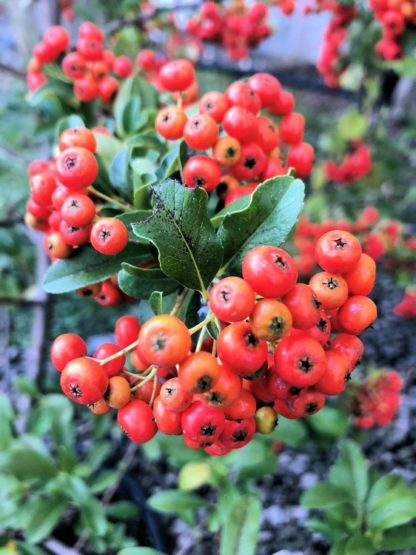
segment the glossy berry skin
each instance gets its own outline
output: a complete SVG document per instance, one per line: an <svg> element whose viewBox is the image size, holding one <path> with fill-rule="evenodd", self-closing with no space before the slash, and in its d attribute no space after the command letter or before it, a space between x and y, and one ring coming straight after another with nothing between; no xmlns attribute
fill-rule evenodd
<svg viewBox="0 0 416 555"><path fill-rule="evenodd" d="M77 52L71 52L65 56L62 62L62 67L64 74L73 79L78 79L83 77L86 71L86 62L84 57Z"/></svg>
<svg viewBox="0 0 416 555"><path fill-rule="evenodd" d="M218 125L212 117L206 114L198 114L190 117L187 121L183 129L183 137L187 145L196 150L205 150L211 148L215 143L218 137Z"/></svg>
<svg viewBox="0 0 416 555"><path fill-rule="evenodd" d="M219 183L221 178L221 170L217 161L207 156L197 155L188 159L184 167L183 172L184 181L187 186L191 188L202 187L208 192L213 191Z"/></svg>
<svg viewBox="0 0 416 555"><path fill-rule="evenodd" d="M118 411L117 416L117 422L120 427L133 442L141 444L146 442L153 438L157 431L157 427L154 421L154 417L153 412L149 405L142 400L134 399Z"/></svg>
<svg viewBox="0 0 416 555"><path fill-rule="evenodd" d="M225 424L225 417L223 411L212 407L207 407L202 401L196 401L189 406L182 414L181 420L183 435L193 441L197 442L201 445L209 444L215 442L223 432Z"/></svg>
<svg viewBox="0 0 416 555"><path fill-rule="evenodd" d="M304 133L304 117L298 113L294 112L285 116L280 123L280 135L282 140L287 144L292 145L296 145L302 142L303 137Z"/></svg>
<svg viewBox="0 0 416 555"><path fill-rule="evenodd" d="M340 274L352 271L359 262L362 252L360 242L350 232L339 230L334 230L326 233L319 238L315 246L315 258L317 262L325 271Z"/></svg>
<svg viewBox="0 0 416 555"><path fill-rule="evenodd" d="M73 250L71 246L67 244L62 234L58 231L50 234L46 237L45 244L45 250L48 256L52 259L62 259L66 258L70 256Z"/></svg>
<svg viewBox="0 0 416 555"><path fill-rule="evenodd" d="M256 411L256 400L252 394L247 390L241 389L239 396L231 403L226 407L224 409L224 413L227 419L235 420L239 420L247 418L252 418Z"/></svg>
<svg viewBox="0 0 416 555"><path fill-rule="evenodd" d="M91 225L83 226L73 226L67 223L65 220L61 219L60 224L60 231L65 241L69 245L74 246L79 246L85 244L89 241L91 229Z"/></svg>
<svg viewBox="0 0 416 555"><path fill-rule="evenodd" d="M295 418L307 417L318 412L322 409L325 404L325 395L318 391L313 389L309 389L304 391L295 399L291 405L291 411Z"/></svg>
<svg viewBox="0 0 416 555"><path fill-rule="evenodd" d="M96 140L94 135L92 131L86 128L83 127L79 128L70 128L63 131L60 136L58 144L60 151L64 151L68 148L75 147L82 147L94 153L96 149Z"/></svg>
<svg viewBox="0 0 416 555"><path fill-rule="evenodd" d="M79 335L71 333L68 333L57 336L51 345L51 360L54 367L60 372L61 372L70 361L76 358L84 357L87 353L87 346L84 340Z"/></svg>
<svg viewBox="0 0 416 555"><path fill-rule="evenodd" d="M88 150L82 147L70 147L62 152L58 157L56 161L56 168L57 176L60 182L72 191L78 191L92 184L95 180L98 174L98 164L94 155Z"/></svg>
<svg viewBox="0 0 416 555"><path fill-rule="evenodd" d="M344 390L347 384L352 368L351 362L348 359L344 354L337 350L332 349L327 351L326 350L327 367L326 371L314 387L322 393L326 395L338 395Z"/></svg>
<svg viewBox="0 0 416 555"><path fill-rule="evenodd" d="M273 399L278 399L282 401L289 402L293 401L296 396L299 395L302 389L287 382L281 378L277 372L273 369L267 376L267 387L270 392Z"/></svg>
<svg viewBox="0 0 416 555"><path fill-rule="evenodd" d="M95 403L104 396L108 385L108 377L103 367L96 361L87 357L80 357L72 360L66 365L61 374L60 379L60 384L64 394L76 403L85 405Z"/></svg>
<svg viewBox="0 0 416 555"><path fill-rule="evenodd" d="M255 305L255 294L249 283L238 277L231 276L222 279L213 286L209 294L209 303L211 310L218 319L228 323L241 321L247 318L253 310Z"/></svg>
<svg viewBox="0 0 416 555"><path fill-rule="evenodd" d="M117 57L114 61L113 68L114 73L120 77L124 79L128 77L132 73L133 65L130 59L125 55Z"/></svg>
<svg viewBox="0 0 416 555"><path fill-rule="evenodd" d="M175 316L167 315L159 315L150 319L144 323L140 331L139 338L140 349L144 359L151 364L168 367L181 363L189 353L191 346L191 339L187 328L184 323Z"/></svg>
<svg viewBox="0 0 416 555"><path fill-rule="evenodd" d="M117 345L112 343L102 343L96 350L93 356L93 358L98 360L102 360L115 354L119 352L121 348ZM113 360L106 363L102 366L106 372L109 377L119 374L123 368L125 364L126 358L124 354L121 355Z"/></svg>
<svg viewBox="0 0 416 555"><path fill-rule="evenodd" d="M49 206L52 201L52 195L54 191L56 186L56 182L52 174L48 172L43 172L45 173L40 173L33 176L30 181L31 193L31 197L35 203L41 206Z"/></svg>
<svg viewBox="0 0 416 555"><path fill-rule="evenodd" d="M283 297L283 302L291 312L293 321L293 327L299 329L306 330L314 326L319 321L319 304L315 294L311 287L309 285L298 283L291 290L288 294Z"/></svg>
<svg viewBox="0 0 416 555"><path fill-rule="evenodd" d="M254 418L247 418L240 421L230 420L225 420L224 429L220 437L225 446L234 449L238 449L243 447L249 443L253 437L256 430Z"/></svg>
<svg viewBox="0 0 416 555"><path fill-rule="evenodd" d="M232 106L225 114L222 120L222 125L227 134L235 138L242 143L253 140L256 134L257 128L257 121L255 115L251 112L238 106Z"/></svg>
<svg viewBox="0 0 416 555"><path fill-rule="evenodd" d="M216 440L215 442L208 446L204 448L204 451L208 454L212 456L224 456L229 453L232 449L232 447L227 446L224 442L220 440ZM188 444L187 440L184 442ZM197 444L197 447L199 447L199 444Z"/></svg>
<svg viewBox="0 0 416 555"><path fill-rule="evenodd" d="M76 98L82 102L89 102L97 98L99 91L98 84L95 80L88 76L75 79L74 86L74 94Z"/></svg>
<svg viewBox="0 0 416 555"><path fill-rule="evenodd" d="M216 160L223 166L232 166L237 163L240 158L241 154L241 146L239 142L235 138L226 136L224 137L220 137L216 143L213 149L213 155Z"/></svg>
<svg viewBox="0 0 416 555"><path fill-rule="evenodd" d="M153 412L155 421L158 428L160 432L169 435L179 435L182 433L181 416L181 412L173 412L166 407L162 402L160 396L155 398L153 405Z"/></svg>
<svg viewBox="0 0 416 555"><path fill-rule="evenodd" d="M282 338L291 329L293 318L288 308L281 302L274 299L262 299L256 303L250 317L250 322L253 328L254 333L260 338L269 341L276 341Z"/></svg>
<svg viewBox="0 0 416 555"><path fill-rule="evenodd" d="M217 360L212 354L204 351L201 351L190 354L181 364L178 373L179 381L183 388L187 391L195 393L202 393L211 389L216 383L220 376L221 370Z"/></svg>
<svg viewBox="0 0 416 555"><path fill-rule="evenodd" d="M283 296L293 288L297 279L297 270L296 265L292 257L285 251L278 247L264 245L253 248L246 256L243 261L242 268L243 277L259 295L268 298L274 298Z"/></svg>
<svg viewBox="0 0 416 555"><path fill-rule="evenodd" d="M325 372L327 367L325 353L321 345L316 341L305 334L304 336L293 337L289 336L283 338L276 348L275 353L275 368L279 375L287 382L301 388L310 386L318 382Z"/></svg>
<svg viewBox="0 0 416 555"><path fill-rule="evenodd" d="M240 322L229 325L220 332L217 341L217 352L220 359L224 365L228 365L235 372L241 376L247 376L256 372L266 363L267 357L267 345L266 341L259 339L254 333L250 324L244 322Z"/></svg>
<svg viewBox="0 0 416 555"><path fill-rule="evenodd" d="M261 148L264 152L269 153L279 145L280 135L278 127L271 119L263 116L257 118L258 125L257 130L256 142Z"/></svg>
<svg viewBox="0 0 416 555"><path fill-rule="evenodd" d="M322 309L329 310L338 308L344 304L348 297L348 287L347 283L343 277L339 275L326 272L320 272L313 275L309 281L309 285L313 290Z"/></svg>
<svg viewBox="0 0 416 555"><path fill-rule="evenodd" d="M169 106L162 109L158 113L155 122L155 127L158 133L166 139L171 140L176 140L182 138L185 125L187 121L187 117L184 111L175 106Z"/></svg>
<svg viewBox="0 0 416 555"><path fill-rule="evenodd" d="M362 357L364 353L364 346L362 342L359 338L354 335L343 333L341 333L334 338L331 342L331 348L334 350L338 350L347 357L351 364L351 366L353 369Z"/></svg>
<svg viewBox="0 0 416 555"><path fill-rule="evenodd" d="M293 411L291 407L291 405L289 405L285 402L278 399L276 399L274 403L274 407L277 413L287 419L297 419L298 417Z"/></svg>
<svg viewBox="0 0 416 555"><path fill-rule="evenodd" d="M159 72L159 81L164 89L171 92L179 91L183 91L190 87L195 79L195 72L193 64L187 60L183 59L177 59L164 65Z"/></svg>
<svg viewBox="0 0 416 555"><path fill-rule="evenodd" d="M349 293L352 295L369 295L373 289L376 277L376 265L374 259L363 253L354 269L342 276L344 278L348 286Z"/></svg>
<svg viewBox="0 0 416 555"><path fill-rule="evenodd" d="M278 418L276 412L272 407L268 406L263 406L258 409L255 414L256 432L263 434L271 434L276 427L278 422Z"/></svg>
<svg viewBox="0 0 416 555"><path fill-rule="evenodd" d="M200 113L209 115L219 124L222 120L229 107L228 101L225 95L221 93L215 91L211 91L203 95L199 103L199 109Z"/></svg>
<svg viewBox="0 0 416 555"><path fill-rule="evenodd" d="M191 392L184 388L179 378L175 377L168 380L162 385L160 393L160 400L167 409L174 412L183 412L192 402L193 396Z"/></svg>
<svg viewBox="0 0 416 555"><path fill-rule="evenodd" d="M109 382L107 390L105 394L105 399L108 404L111 408L119 409L126 405L130 401L131 395L130 387L129 383L125 378L121 376L116 375L109 378Z"/></svg>
<svg viewBox="0 0 416 555"><path fill-rule="evenodd" d="M62 205L61 210L61 216L66 222L68 224L72 226L80 226L80 227L88 225L92 221L96 214L96 207L94 203L87 195L80 193L74 193L67 198Z"/></svg>
<svg viewBox="0 0 416 555"><path fill-rule="evenodd" d="M314 159L315 153L313 148L310 144L306 143L299 143L301 144L294 145L289 149L287 157L286 167L289 168L293 167L295 170L296 176L303 178L309 176L312 170Z"/></svg>
<svg viewBox="0 0 416 555"><path fill-rule="evenodd" d="M135 398L143 401L147 404L149 404L153 396L157 397L160 393L161 385L159 381L152 380L148 381L142 385L142 386L135 390L134 395Z"/></svg>
<svg viewBox="0 0 416 555"><path fill-rule="evenodd" d="M102 254L112 256L118 254L127 246L128 240L128 231L124 223L120 220L116 218L102 218L93 225L91 230L90 241L95 250L96 250Z"/></svg>
<svg viewBox="0 0 416 555"><path fill-rule="evenodd" d="M203 401L209 406L224 409L233 403L238 397L241 391L241 380L237 374L231 369L225 365L224 365L219 368L221 369L219 378L210 390L203 394Z"/></svg>
<svg viewBox="0 0 416 555"><path fill-rule="evenodd" d="M319 312L319 318L315 325L305 330L296 330L302 333L307 333L311 337L319 342L322 346L326 347L330 338L332 328L330 319L329 319L324 310L321 309ZM293 328L292 332L296 331Z"/></svg>
<svg viewBox="0 0 416 555"><path fill-rule="evenodd" d="M254 180L259 178L265 166L266 160L266 156L258 144L254 142L247 142L241 146L241 154L238 162L231 167L231 171L234 176L241 180Z"/></svg>
<svg viewBox="0 0 416 555"><path fill-rule="evenodd" d="M257 114L261 107L261 101L258 95L253 91L248 83L240 81L236 81L229 86L225 93L228 101L231 106L238 106L243 108L253 113L253 114Z"/></svg>
<svg viewBox="0 0 416 555"><path fill-rule="evenodd" d="M377 318L377 308L374 302L366 296L356 295L349 298L341 308L338 314L338 321L343 331L350 334L357 335L361 334L365 329L372 325Z"/></svg>
<svg viewBox="0 0 416 555"><path fill-rule="evenodd" d="M267 73L256 73L249 78L248 83L250 87L257 95L260 99L262 106L265 107L272 105L276 98L280 95L282 91L280 83L275 77Z"/></svg>
<svg viewBox="0 0 416 555"><path fill-rule="evenodd" d="M140 324L139 320L136 316L130 315L126 315L121 317L116 321L114 333L117 344L122 348L124 348L128 346L138 339L139 334L140 330Z"/></svg>

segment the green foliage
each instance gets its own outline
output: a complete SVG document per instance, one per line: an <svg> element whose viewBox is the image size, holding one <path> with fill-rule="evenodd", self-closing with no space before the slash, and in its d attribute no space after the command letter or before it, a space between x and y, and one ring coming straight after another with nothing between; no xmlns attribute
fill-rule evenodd
<svg viewBox="0 0 416 555"><path fill-rule="evenodd" d="M313 530L326 536L332 544L330 554L341 555L375 555L381 551L395 551L401 549L410 549L416 547L416 528L410 524L416 517L416 488L410 486L399 476L391 474L384 476L372 476L357 444L349 440L344 442L339 458L329 470L329 482L322 482L312 487L303 494L301 501L306 508L323 510L323 518L310 520L306 523Z"/></svg>

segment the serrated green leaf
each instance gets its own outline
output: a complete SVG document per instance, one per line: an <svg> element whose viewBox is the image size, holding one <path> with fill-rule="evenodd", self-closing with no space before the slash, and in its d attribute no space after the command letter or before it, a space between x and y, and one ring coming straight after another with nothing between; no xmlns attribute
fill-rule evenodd
<svg viewBox="0 0 416 555"><path fill-rule="evenodd" d="M331 483L322 482L317 484L304 492L301 498L301 504L308 508L315 509L321 509L331 507L350 501L350 500L346 495L344 490Z"/></svg>
<svg viewBox="0 0 416 555"><path fill-rule="evenodd" d="M243 257L253 248L261 244L278 246L284 241L297 220L303 206L304 192L303 182L288 176L280 176L266 181L255 190L250 197L249 204L237 212L230 213L225 216L218 230L218 236L224 248L224 256L223 271L226 267L231 273L240 273Z"/></svg>
<svg viewBox="0 0 416 555"><path fill-rule="evenodd" d="M160 491L152 495L147 501L149 506L155 510L160 512L175 513L186 510L194 510L207 504L207 502L201 497L193 493L173 489L169 490Z"/></svg>
<svg viewBox="0 0 416 555"><path fill-rule="evenodd" d="M123 292L138 299L148 299L151 294L155 291L163 293L171 293L179 288L179 283L169 278L158 268L141 268L127 263L123 263L122 268L118 275L118 283Z"/></svg>
<svg viewBox="0 0 416 555"><path fill-rule="evenodd" d="M69 292L88 285L100 282L118 273L123 262L138 263L147 255L147 248L137 244L130 244L120 253L114 256L107 256L99 253L89 246L83 246L72 258L59 260L49 267L44 279L43 285L45 290L49 293L57 294Z"/></svg>
<svg viewBox="0 0 416 555"><path fill-rule="evenodd" d="M362 503L366 498L368 490L368 466L357 444L352 441L348 440L344 444L341 450L341 454L336 462L330 469L330 482L345 490L346 493L350 493L358 503Z"/></svg>
<svg viewBox="0 0 416 555"><path fill-rule="evenodd" d="M255 555L257 542L260 526L261 506L259 500L253 496L246 495L237 499L229 512L229 517L222 527L220 543L220 555Z"/></svg>
<svg viewBox="0 0 416 555"><path fill-rule="evenodd" d="M155 206L152 216L145 221L132 226L136 235L153 243L159 251L159 264L165 275L179 282L186 287L204 292L221 265L222 253L222 248L207 214L207 193L201 189L189 189L174 181L167 181L151 189L155 202Z"/></svg>

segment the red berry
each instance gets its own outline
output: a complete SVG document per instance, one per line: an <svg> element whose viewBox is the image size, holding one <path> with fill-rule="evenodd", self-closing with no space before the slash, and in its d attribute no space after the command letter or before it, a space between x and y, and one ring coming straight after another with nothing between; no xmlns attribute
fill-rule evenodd
<svg viewBox="0 0 416 555"><path fill-rule="evenodd" d="M144 443L152 439L157 432L157 427L154 421L154 417L152 409L143 400L134 399L118 411L117 420L119 426L134 443Z"/></svg>
<svg viewBox="0 0 416 555"><path fill-rule="evenodd" d="M176 59L164 65L159 72L159 81L164 89L172 92L179 91L183 91L191 86L191 85L195 79L195 70L193 64L189 61L185 59Z"/></svg>
<svg viewBox="0 0 416 555"><path fill-rule="evenodd" d="M56 337L51 346L51 360L54 367L60 372L63 370L67 363L76 358L84 357L87 353L87 346L83 339L78 334L68 333Z"/></svg>
<svg viewBox="0 0 416 555"><path fill-rule="evenodd" d="M102 343L96 350L93 356L93 358L101 361L119 352L121 348L117 345L112 343ZM126 358L124 354L102 365L104 369L109 377L114 376L120 373L124 366Z"/></svg>
<svg viewBox="0 0 416 555"><path fill-rule="evenodd" d="M267 362L267 345L266 341L259 339L254 333L250 324L244 322L240 322L229 325L220 332L217 341L217 349L218 355L223 364L227 365L240 376L248 376L258 371Z"/></svg>
<svg viewBox="0 0 416 555"><path fill-rule="evenodd" d="M140 331L139 338L140 350L145 360L151 364L155 364L159 366L170 367L180 363L185 359L189 352L191 347L191 339L187 328L184 323L175 316L167 315L158 315L145 322Z"/></svg>
<svg viewBox="0 0 416 555"><path fill-rule="evenodd" d="M137 340L139 335L140 329L140 324L139 319L135 316L131 315L127 315L121 317L116 321L114 333L117 344L121 347L124 348L130 345Z"/></svg>
<svg viewBox="0 0 416 555"><path fill-rule="evenodd" d="M60 381L61 387L64 393L71 399L77 403L86 405L94 403L100 400L105 394L108 384L108 377L104 369L98 362L91 358L84 357L74 359L67 363L61 374Z"/></svg>
<svg viewBox="0 0 416 555"><path fill-rule="evenodd" d="M240 278L231 276L223 279L216 283L212 288L209 295L209 302L212 312L221 320L225 322L237 322L245 319L250 315L253 310L255 302L255 293L249 284Z"/></svg>
<svg viewBox="0 0 416 555"><path fill-rule="evenodd" d="M105 255L115 255L121 252L127 246L128 240L128 232L127 228L123 222L116 218L102 218L93 225L91 232L90 241L95 250Z"/></svg>
<svg viewBox="0 0 416 555"><path fill-rule="evenodd" d="M182 414L182 428L184 436L193 441L195 441L202 445L210 444L216 441L224 430L225 420L224 411L214 408L208 407L200 401L196 401L189 406Z"/></svg>
<svg viewBox="0 0 416 555"><path fill-rule="evenodd" d="M321 345L316 341L305 334L304 336L287 336L280 341L275 350L275 365L277 373L287 382L301 388L312 385L318 382L325 372L327 367L325 353Z"/></svg>
<svg viewBox="0 0 416 555"><path fill-rule="evenodd" d="M187 186L191 188L202 187L208 192L213 191L219 183L221 178L221 170L218 162L207 156L198 155L189 158L184 167L183 172L184 181Z"/></svg>
<svg viewBox="0 0 416 555"><path fill-rule="evenodd" d="M98 174L98 163L93 153L82 147L70 147L62 152L58 157L56 161L56 169L58 180L72 191L78 191L92 184L95 180Z"/></svg>
<svg viewBox="0 0 416 555"><path fill-rule="evenodd" d="M340 273L340 274L352 271L359 262L362 252L360 242L350 233L346 231L337 230L333 230L326 233L319 238L315 246L315 257L317 262L322 268L328 272Z"/></svg>

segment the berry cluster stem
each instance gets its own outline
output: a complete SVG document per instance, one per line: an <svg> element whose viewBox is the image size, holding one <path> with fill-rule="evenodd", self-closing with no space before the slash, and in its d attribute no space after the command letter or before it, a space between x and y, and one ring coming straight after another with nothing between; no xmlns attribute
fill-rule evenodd
<svg viewBox="0 0 416 555"><path fill-rule="evenodd" d="M94 188L95 187L89 186L89 190L93 195L98 197L104 200L117 206L125 211L131 210L131 206L119 200L109 196L101 192Z"/></svg>
<svg viewBox="0 0 416 555"><path fill-rule="evenodd" d="M121 350L106 358L98 361L100 365L103 365L127 353L137 347L139 343L139 342L138 338L137 340Z"/></svg>

